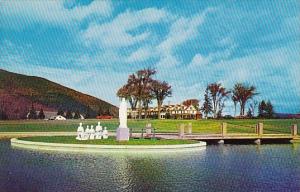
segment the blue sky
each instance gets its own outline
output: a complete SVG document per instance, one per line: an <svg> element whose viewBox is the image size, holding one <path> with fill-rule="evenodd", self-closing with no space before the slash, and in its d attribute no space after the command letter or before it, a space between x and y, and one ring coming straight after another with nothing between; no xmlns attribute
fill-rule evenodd
<svg viewBox="0 0 300 192"><path fill-rule="evenodd" d="M243 82L255 85L260 93L255 100L270 99L278 112L300 112L300 4L299 0L275 1L270 0L210 1L185 0L147 1L71 1L0 1L0 68L24 74L40 76L67 86L103 99L117 105L119 101L115 93L126 81L129 74L146 67L155 67L158 71L156 78L169 82L173 87L173 97L169 98L164 102L179 103L188 98L195 98L202 99L206 84L213 82L221 82L225 87L232 88L235 82ZM233 113L232 102L227 102L225 113Z"/></svg>

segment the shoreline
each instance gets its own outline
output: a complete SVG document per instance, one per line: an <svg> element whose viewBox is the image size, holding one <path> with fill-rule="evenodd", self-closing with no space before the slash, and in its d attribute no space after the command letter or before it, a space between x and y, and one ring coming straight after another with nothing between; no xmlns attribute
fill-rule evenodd
<svg viewBox="0 0 300 192"><path fill-rule="evenodd" d="M14 138L9 141L11 141L11 146L16 147L36 150L49 151L83 152L140 152L149 152L153 153L158 152L165 152L169 153L171 151L169 150L178 151L197 150L202 148L206 146L206 142L200 142L193 144L187 144L165 145L103 145L81 144L70 144L54 143L36 142L20 140L16 138Z"/></svg>

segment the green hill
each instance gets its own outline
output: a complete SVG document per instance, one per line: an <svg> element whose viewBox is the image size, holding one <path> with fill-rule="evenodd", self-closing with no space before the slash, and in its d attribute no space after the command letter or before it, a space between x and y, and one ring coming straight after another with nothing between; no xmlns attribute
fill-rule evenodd
<svg viewBox="0 0 300 192"><path fill-rule="evenodd" d="M69 110L73 111L79 110L81 114L86 114L88 110L92 118L95 117L99 111L102 114L110 114L116 117L118 110L118 108L109 103L95 97L76 91L43 78L13 73L0 69L0 111L5 111L5 116L9 119L21 119L26 118L26 116L33 103L37 111L41 108L45 111L57 111L61 109L65 111Z"/></svg>

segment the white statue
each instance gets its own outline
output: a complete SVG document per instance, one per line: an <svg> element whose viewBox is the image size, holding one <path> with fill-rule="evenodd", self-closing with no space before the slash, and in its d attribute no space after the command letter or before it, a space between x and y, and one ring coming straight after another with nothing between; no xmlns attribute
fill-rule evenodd
<svg viewBox="0 0 300 192"><path fill-rule="evenodd" d="M90 134L90 138L89 136L90 140L94 140L95 138L95 131L93 127L93 125L91 125Z"/></svg>
<svg viewBox="0 0 300 192"><path fill-rule="evenodd" d="M116 140L119 141L128 141L129 139L130 133L129 135L129 130L127 126L127 103L125 99L126 98L122 98L122 100L120 104L119 113L119 119L120 123L118 128L116 132Z"/></svg>
<svg viewBox="0 0 300 192"><path fill-rule="evenodd" d="M120 123L119 128L127 128L127 103L125 99L126 98L122 98L122 100L120 104L119 113L119 117Z"/></svg>
<svg viewBox="0 0 300 192"><path fill-rule="evenodd" d="M102 125L101 127L100 122L98 122L98 125L96 127L96 134L95 132L96 139L101 139L102 137Z"/></svg>
<svg viewBox="0 0 300 192"><path fill-rule="evenodd" d="M103 134L103 139L108 139L108 132L106 127L104 127Z"/></svg>
<svg viewBox="0 0 300 192"><path fill-rule="evenodd" d="M90 131L88 124L84 134L84 140L88 140L89 139Z"/></svg>
<svg viewBox="0 0 300 192"><path fill-rule="evenodd" d="M84 136L84 129L82 125L82 123L80 123L78 128L77 131L77 135L76 139L78 140L82 140Z"/></svg>

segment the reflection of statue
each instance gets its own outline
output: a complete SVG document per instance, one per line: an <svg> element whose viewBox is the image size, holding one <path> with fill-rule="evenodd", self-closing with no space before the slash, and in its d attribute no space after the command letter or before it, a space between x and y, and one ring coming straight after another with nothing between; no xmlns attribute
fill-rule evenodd
<svg viewBox="0 0 300 192"><path fill-rule="evenodd" d="M119 112L119 117L120 123L119 127L122 128L127 128L127 104L125 98L123 98L120 105Z"/></svg>
<svg viewBox="0 0 300 192"><path fill-rule="evenodd" d="M126 98L123 98L120 104L119 113L119 122L120 120L119 128L117 130L116 139L119 141L128 141L129 139L129 130L127 126L127 103L125 99Z"/></svg>

